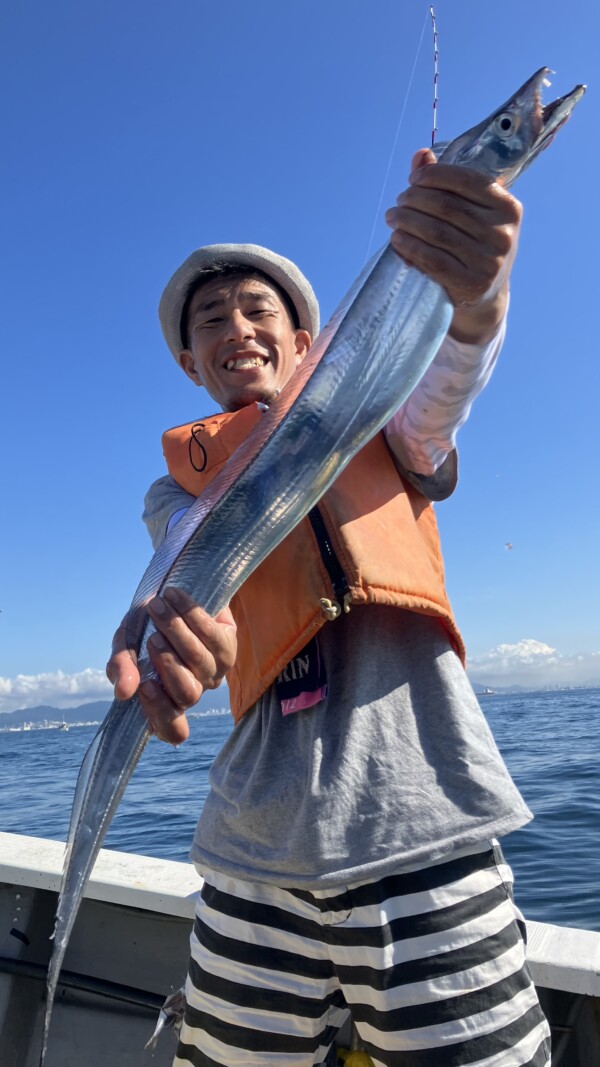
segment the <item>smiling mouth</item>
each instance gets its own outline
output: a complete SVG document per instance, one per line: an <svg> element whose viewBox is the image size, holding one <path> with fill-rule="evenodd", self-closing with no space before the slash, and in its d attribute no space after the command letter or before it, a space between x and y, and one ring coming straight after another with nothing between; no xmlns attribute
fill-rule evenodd
<svg viewBox="0 0 600 1067"><path fill-rule="evenodd" d="M268 360L266 357L259 355L243 356L229 359L224 366L227 371L234 371L267 366Z"/></svg>

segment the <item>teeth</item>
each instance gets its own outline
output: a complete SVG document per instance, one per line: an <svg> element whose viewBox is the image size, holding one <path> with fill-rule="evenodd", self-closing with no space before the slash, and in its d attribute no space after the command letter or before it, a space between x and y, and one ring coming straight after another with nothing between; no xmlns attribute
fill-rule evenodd
<svg viewBox="0 0 600 1067"><path fill-rule="evenodd" d="M264 366L267 362L264 357L257 356L255 357L243 357L229 360L226 365L226 369L229 371L236 369L242 369L259 366Z"/></svg>

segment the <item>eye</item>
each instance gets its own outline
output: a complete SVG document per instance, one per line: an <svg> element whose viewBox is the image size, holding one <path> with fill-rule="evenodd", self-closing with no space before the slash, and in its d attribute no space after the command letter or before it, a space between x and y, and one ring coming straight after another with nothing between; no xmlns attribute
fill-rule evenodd
<svg viewBox="0 0 600 1067"><path fill-rule="evenodd" d="M514 133L518 126L512 114L505 112L496 117L494 121L495 132L502 138L506 139Z"/></svg>

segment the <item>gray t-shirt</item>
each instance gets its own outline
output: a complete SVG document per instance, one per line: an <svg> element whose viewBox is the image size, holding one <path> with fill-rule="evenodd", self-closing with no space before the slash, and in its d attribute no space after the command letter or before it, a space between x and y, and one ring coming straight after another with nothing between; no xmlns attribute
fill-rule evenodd
<svg viewBox="0 0 600 1067"><path fill-rule="evenodd" d="M514 830L532 818L506 768L460 662L441 623L433 618L387 606L362 606L324 626L318 634L319 650L327 677L328 696L315 706L284 716L276 686L272 686L236 726L210 770L211 789L198 823L191 856L197 864L246 879L291 887L319 888L378 878L403 865L427 861Z"/></svg>
<svg viewBox="0 0 600 1067"><path fill-rule="evenodd" d="M328 695L314 706L283 716L280 694L274 684L236 726L210 770L211 789L198 823L191 855L198 865L247 879L294 887L319 888L380 877L400 866L432 860L450 852L510 832L532 817L509 775L462 666L441 623L431 617L386 606L360 606L321 627L317 639ZM156 546L164 538L168 521L194 500L169 475L155 482L146 497L144 518ZM441 469L433 478L411 477L427 496L446 495L448 475ZM455 478L454 457L445 466Z"/></svg>

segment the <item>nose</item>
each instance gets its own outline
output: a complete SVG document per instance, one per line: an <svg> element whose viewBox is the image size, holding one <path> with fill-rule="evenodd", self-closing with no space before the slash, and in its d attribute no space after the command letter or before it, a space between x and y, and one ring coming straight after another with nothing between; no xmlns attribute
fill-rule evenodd
<svg viewBox="0 0 600 1067"><path fill-rule="evenodd" d="M256 337L255 329L251 321L238 309L234 309L227 325L227 341L239 342Z"/></svg>

